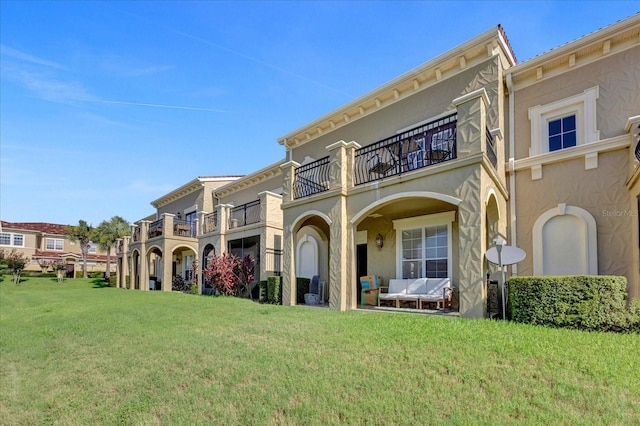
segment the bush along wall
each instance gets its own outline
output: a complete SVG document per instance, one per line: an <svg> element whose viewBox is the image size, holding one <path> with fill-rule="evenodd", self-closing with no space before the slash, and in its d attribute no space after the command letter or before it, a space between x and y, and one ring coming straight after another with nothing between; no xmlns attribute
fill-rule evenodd
<svg viewBox="0 0 640 426"><path fill-rule="evenodd" d="M311 280L308 278L300 277L296 277L296 304L305 304L304 295L309 292L310 282Z"/></svg>
<svg viewBox="0 0 640 426"><path fill-rule="evenodd" d="M627 308L626 278L615 276L537 276L535 277L513 277L508 281L509 295L507 308L511 319L515 322L592 331L629 331L638 330L640 323L640 315L634 307Z"/></svg>
<svg viewBox="0 0 640 426"><path fill-rule="evenodd" d="M270 303L282 305L282 280L280 276L268 276L267 279L267 302Z"/></svg>

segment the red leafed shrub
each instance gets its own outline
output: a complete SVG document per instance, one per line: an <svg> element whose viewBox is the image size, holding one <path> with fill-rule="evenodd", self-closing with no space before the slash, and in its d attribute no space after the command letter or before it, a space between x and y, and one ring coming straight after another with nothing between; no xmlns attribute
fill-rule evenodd
<svg viewBox="0 0 640 426"><path fill-rule="evenodd" d="M242 259L232 254L225 253L220 256L213 256L208 262L207 267L203 272L205 279L211 282L219 294L226 295L244 297L250 297L250 287L254 277L253 273L254 261L251 257L247 255Z"/></svg>

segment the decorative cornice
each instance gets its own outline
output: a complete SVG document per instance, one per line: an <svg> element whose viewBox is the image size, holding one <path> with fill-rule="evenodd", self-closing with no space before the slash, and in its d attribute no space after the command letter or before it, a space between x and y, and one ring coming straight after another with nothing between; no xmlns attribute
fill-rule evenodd
<svg viewBox="0 0 640 426"><path fill-rule="evenodd" d="M511 80L516 89L520 89L561 74L635 47L640 46L640 13L549 51L519 64L504 71L506 78Z"/></svg>
<svg viewBox="0 0 640 426"><path fill-rule="evenodd" d="M278 139L279 144L292 148L305 144L317 137L326 134L354 121L362 118L418 92L433 86L464 71L470 67L480 63L498 54L502 54L513 66L515 59L507 42L501 34L501 28L496 27L460 45L409 71L389 82L300 128Z"/></svg>
<svg viewBox="0 0 640 426"><path fill-rule="evenodd" d="M226 197L238 191L257 185L282 174L281 166L287 161L285 160L281 160L251 174L238 179L235 181L218 188L212 191L218 197Z"/></svg>

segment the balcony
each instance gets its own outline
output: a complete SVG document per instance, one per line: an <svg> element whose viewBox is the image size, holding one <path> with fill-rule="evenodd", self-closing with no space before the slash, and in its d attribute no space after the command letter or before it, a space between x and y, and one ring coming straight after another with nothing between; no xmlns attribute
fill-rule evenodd
<svg viewBox="0 0 640 426"><path fill-rule="evenodd" d="M196 238L196 223L193 221L174 219L173 224L173 236L185 237L190 238Z"/></svg>
<svg viewBox="0 0 640 426"><path fill-rule="evenodd" d="M164 221L163 219L159 219L149 224L148 233L147 237L150 239L153 238L164 235L163 234L163 225Z"/></svg>
<svg viewBox="0 0 640 426"><path fill-rule="evenodd" d="M214 232L219 231L218 215L218 211L214 211L214 212L204 215L203 228L202 232L205 234Z"/></svg>
<svg viewBox="0 0 640 426"><path fill-rule="evenodd" d="M305 197L326 191L329 189L329 155L319 160L297 167L295 171L293 186L293 195L294 199Z"/></svg>
<svg viewBox="0 0 640 426"><path fill-rule="evenodd" d="M140 242L141 238L141 233L140 226L136 226L133 230L132 237L132 241L135 242Z"/></svg>
<svg viewBox="0 0 640 426"><path fill-rule="evenodd" d="M354 178L354 184L359 185L412 171L457 158L456 133L457 114L450 115L385 139L359 149L355 151Z"/></svg>
<svg viewBox="0 0 640 426"><path fill-rule="evenodd" d="M241 227L260 222L260 212L261 206L260 199L252 202L235 207L230 210L229 219L229 229Z"/></svg>

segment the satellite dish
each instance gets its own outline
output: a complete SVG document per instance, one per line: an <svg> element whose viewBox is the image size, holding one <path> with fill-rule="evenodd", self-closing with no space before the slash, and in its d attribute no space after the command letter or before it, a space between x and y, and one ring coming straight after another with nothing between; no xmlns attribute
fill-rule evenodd
<svg viewBox="0 0 640 426"><path fill-rule="evenodd" d="M501 255L502 259L502 265L510 265L518 263L526 258L526 253L521 249L517 247L511 246L503 246ZM500 264L498 252L497 248L495 246L486 251L485 257L492 263L498 265Z"/></svg>

